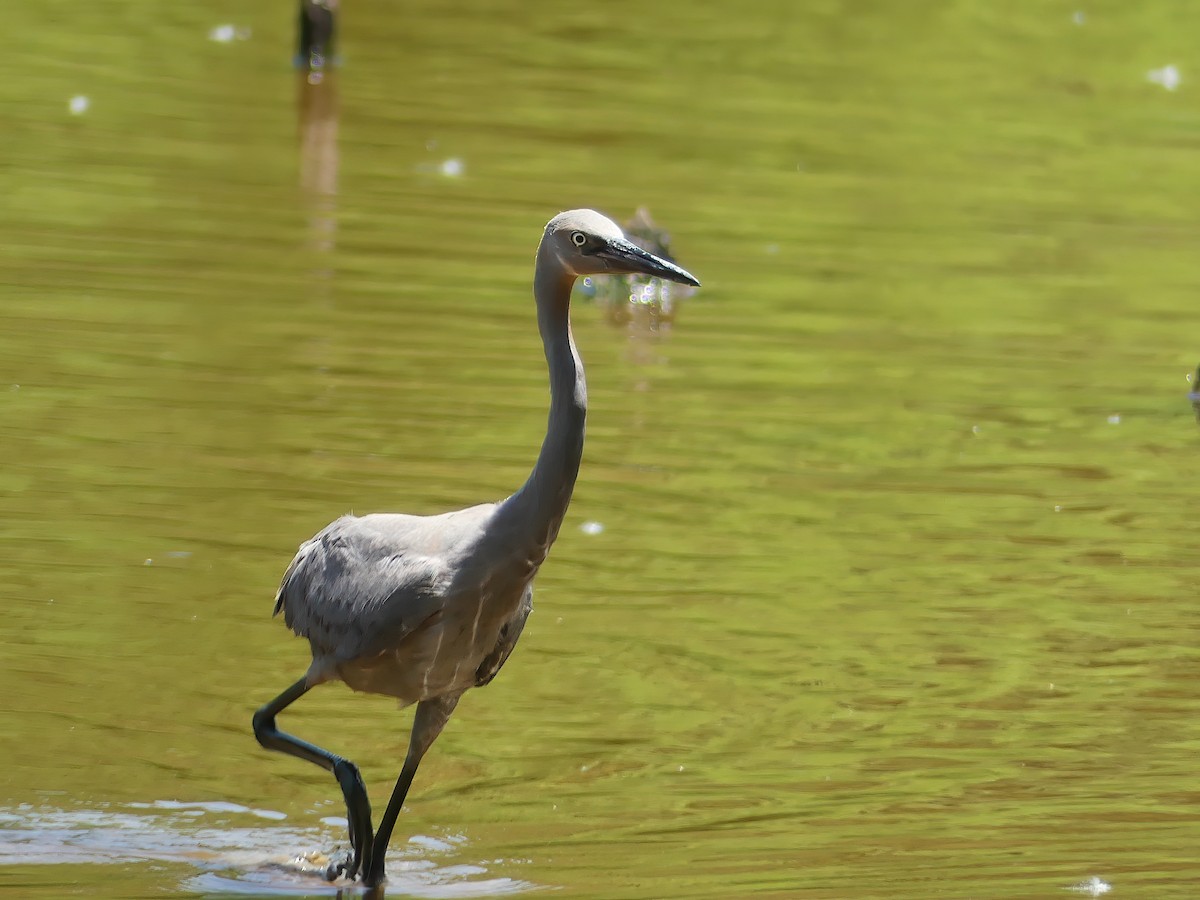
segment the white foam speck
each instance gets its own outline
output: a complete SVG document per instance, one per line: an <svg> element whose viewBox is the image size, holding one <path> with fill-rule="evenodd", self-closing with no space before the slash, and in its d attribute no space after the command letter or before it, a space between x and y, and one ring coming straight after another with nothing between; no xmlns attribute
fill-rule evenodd
<svg viewBox="0 0 1200 900"><path fill-rule="evenodd" d="M1110 892L1113 886L1096 876L1092 877L1080 883L1071 886L1065 889L1074 892L1087 894L1093 897L1097 897Z"/></svg>
<svg viewBox="0 0 1200 900"><path fill-rule="evenodd" d="M446 851L453 849L452 845L444 841L428 836L418 834L410 837L409 844L415 845L429 850Z"/></svg>
<svg viewBox="0 0 1200 900"><path fill-rule="evenodd" d="M1150 83L1157 84L1169 91L1175 91L1180 85L1182 80L1180 71L1175 65L1170 64L1163 67L1151 70L1147 73L1146 78Z"/></svg>
<svg viewBox="0 0 1200 900"><path fill-rule="evenodd" d="M250 27L241 27L230 24L222 24L211 29L208 36L210 40L219 43L230 43L236 40L243 41L248 40L252 33Z"/></svg>

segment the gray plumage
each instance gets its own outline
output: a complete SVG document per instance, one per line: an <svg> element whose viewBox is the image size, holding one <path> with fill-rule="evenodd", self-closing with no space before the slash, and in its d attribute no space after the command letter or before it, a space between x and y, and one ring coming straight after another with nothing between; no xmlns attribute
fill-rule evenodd
<svg viewBox="0 0 1200 900"><path fill-rule="evenodd" d="M537 460L525 485L505 500L432 516L385 514L341 517L303 544L286 571L274 605L289 628L309 641L313 659L305 676L256 713L253 730L262 746L301 757L330 770L341 785L347 806L352 856L329 872L354 878L361 869L366 885L375 886L384 878L384 858L391 831L420 761L466 690L491 682L509 657L532 609L532 582L556 537L570 500L582 456L587 399L583 368L569 330L569 299L575 277L597 273L640 273L698 285L688 272L629 243L615 224L592 210L575 210L555 216L546 227L536 258L534 289L539 327L549 368L551 401L547 431ZM355 690L395 697L404 705L417 704L408 754L378 831L372 836L369 801L359 771L347 760L276 729L274 716L313 687L337 679Z"/></svg>
<svg viewBox="0 0 1200 900"><path fill-rule="evenodd" d="M529 559L521 559L514 546L507 555L497 546L505 541L495 503L431 517L384 514L340 518L301 546L280 587L275 609L296 634L309 640L313 658L307 677L310 686L336 678L357 690L395 697L404 705L465 690L480 683L486 668L489 682L508 655L531 608L531 580L537 569Z"/></svg>

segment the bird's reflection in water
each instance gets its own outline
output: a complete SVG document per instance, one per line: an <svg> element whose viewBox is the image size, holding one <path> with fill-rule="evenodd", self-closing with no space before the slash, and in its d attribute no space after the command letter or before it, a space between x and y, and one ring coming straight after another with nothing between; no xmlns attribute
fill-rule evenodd
<svg viewBox="0 0 1200 900"><path fill-rule="evenodd" d="M606 319L612 326L625 330L629 339L628 360L644 373L647 368L665 361L663 342L674 326L682 301L695 293L695 287L645 275L598 275L587 279L583 288L603 311ZM636 245L662 258L675 262L669 232L655 223L646 207L639 207L633 216L622 226L627 238ZM633 390L649 390L647 377L639 376L639 381L633 385Z"/></svg>
<svg viewBox="0 0 1200 900"><path fill-rule="evenodd" d="M681 301L693 294L696 289L690 285L676 284L661 278L637 274L633 275L601 275L592 277L588 286L596 303L603 309L609 322L615 326L629 328L631 334L639 332L659 333L668 331L675 321ZM657 225L645 207L639 207L631 219L622 225L626 237L636 245L668 261L677 262L671 251L671 238L669 232Z"/></svg>
<svg viewBox="0 0 1200 900"><path fill-rule="evenodd" d="M393 896L452 897L490 897L524 892L536 887L529 883L506 877L489 876L488 868L481 864L448 862L437 857L450 855L464 847L465 837L453 836L442 839L417 835L398 848L390 861L388 880L374 888L365 888L361 883L342 879L330 882L326 875L335 859L322 851L308 851L287 862L273 860L232 868L220 866L221 858L210 861L206 871L191 878L187 886L203 893L233 893L252 896L320 896L334 898L383 898L390 892Z"/></svg>
<svg viewBox="0 0 1200 900"><path fill-rule="evenodd" d="M318 855L311 858L303 858L291 863L271 863L241 872L219 871L204 872L190 879L186 887L199 893L250 896L318 896L334 898L372 898L417 896L435 898L441 897L472 898L500 896L526 892L538 886L506 877L489 877L485 867L473 864L440 865L433 859L413 857L390 861L388 881L374 888L364 888L361 883L342 880L331 883L325 879L324 872L330 861Z"/></svg>
<svg viewBox="0 0 1200 900"><path fill-rule="evenodd" d="M632 390L641 392L651 389L649 369L667 361L664 343L675 325L682 301L696 293L695 287L645 275L599 275L586 279L582 289L602 310L606 320L615 328L624 329L628 336L627 358L636 370ZM655 223L647 207L639 207L631 218L622 225L627 238L636 245L662 258L675 262L669 232Z"/></svg>

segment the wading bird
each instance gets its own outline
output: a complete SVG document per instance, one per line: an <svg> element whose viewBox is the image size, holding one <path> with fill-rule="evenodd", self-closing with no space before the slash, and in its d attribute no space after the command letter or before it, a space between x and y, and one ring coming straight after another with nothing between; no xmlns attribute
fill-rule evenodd
<svg viewBox="0 0 1200 900"><path fill-rule="evenodd" d="M261 746L305 759L332 772L345 795L351 851L346 860L329 868L329 878L361 876L368 887L382 883L389 838L421 759L441 731L465 690L490 683L512 652L532 607L532 582L557 535L572 495L582 455L586 409L585 374L569 328L569 300L576 277L592 274L644 274L698 286L693 275L627 241L616 224L593 210L573 210L556 215L547 225L537 251L534 282L537 319L549 370L551 399L547 430L538 458L525 484L507 499L433 516L382 514L341 517L302 545L286 571L276 598L275 613L283 612L287 626L311 643L312 661L305 675L254 714L252 728ZM358 691L396 697L403 706L417 703L408 751L389 803L374 834L366 788L357 767L348 760L277 729L275 716L319 683L337 680Z"/></svg>

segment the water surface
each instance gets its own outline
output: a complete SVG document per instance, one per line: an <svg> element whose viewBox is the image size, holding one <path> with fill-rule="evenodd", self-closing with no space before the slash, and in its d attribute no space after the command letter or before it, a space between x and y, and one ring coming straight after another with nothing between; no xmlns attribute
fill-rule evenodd
<svg viewBox="0 0 1200 900"><path fill-rule="evenodd" d="M1197 110L1186 5L918 3L728 4L345 4L341 71L317 93L291 73L291 5L59 2L11 9L0 90L6 135L0 145L0 597L0 886L26 897L159 897L326 891L297 874L296 858L341 850L339 791L326 773L257 747L249 714L304 671L306 648L269 617L274 586L297 543L346 510L430 513L506 495L525 478L545 426L546 383L527 285L539 229L554 211L587 204L624 219L642 204L672 233L674 254L705 283L667 331L617 327L581 297L573 314L593 404L584 467L564 531L538 581L537 611L502 677L468 697L424 764L392 844L393 895L550 889L576 897L1051 898L1074 886L1119 897L1192 898L1197 881L1200 624L1195 605L1195 422L1186 395L1196 362ZM327 686L288 711L284 726L359 761L380 810L404 753L409 719L386 701ZM1146 75L1176 64L1174 91ZM223 23L243 29L228 43L209 39Z"/></svg>

